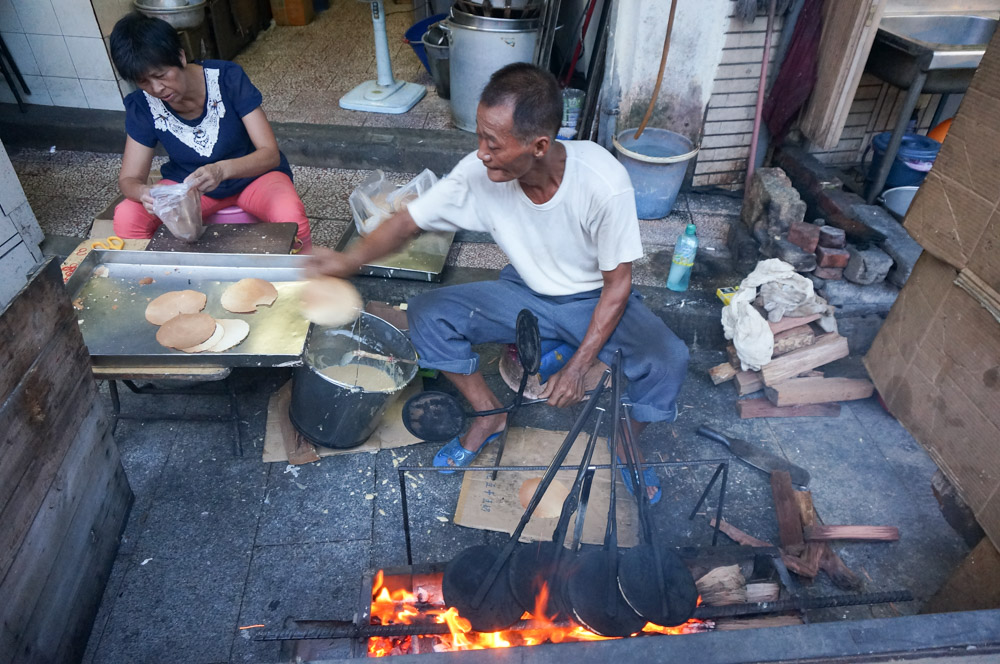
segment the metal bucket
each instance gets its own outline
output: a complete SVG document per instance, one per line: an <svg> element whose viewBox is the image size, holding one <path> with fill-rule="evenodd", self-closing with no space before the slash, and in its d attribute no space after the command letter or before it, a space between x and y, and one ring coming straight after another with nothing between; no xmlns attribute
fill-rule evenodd
<svg viewBox="0 0 1000 664"><path fill-rule="evenodd" d="M358 350L412 360L416 359L415 349L402 332L382 319L364 312L355 324L341 328L330 328L313 325L306 342L304 354L304 365L294 370L289 416L296 429L310 441L321 446L342 449L355 447L363 443L376 428L385 409L393 403L403 389L416 375L417 365L409 363L394 363L389 366L395 386L389 391L368 392L354 385L342 383L322 373L325 368L339 365L346 354ZM374 361L356 357L351 362L370 363Z"/></svg>
<svg viewBox="0 0 1000 664"><path fill-rule="evenodd" d="M532 62L540 28L540 19L508 19L479 16L463 12L453 7L449 19L441 24L449 34L449 69L451 105L453 122L460 129L472 132L476 131L476 113L480 96L491 75L506 65L518 62Z"/></svg>
<svg viewBox="0 0 1000 664"><path fill-rule="evenodd" d="M902 221L905 217L919 186L903 186L885 190L880 197L880 200L884 206L897 220Z"/></svg>

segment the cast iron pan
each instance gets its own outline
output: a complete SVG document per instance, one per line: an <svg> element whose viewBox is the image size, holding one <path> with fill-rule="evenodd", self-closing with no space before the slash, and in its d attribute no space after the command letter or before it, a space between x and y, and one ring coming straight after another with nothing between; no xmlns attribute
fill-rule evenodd
<svg viewBox="0 0 1000 664"><path fill-rule="evenodd" d="M519 547L512 556L509 568L510 589L523 609L535 614L536 600L544 583L548 589L548 599L545 609L546 617L551 619L568 617L569 613L562 599L563 575L563 564L570 556L564 545L570 518L580 503L579 498L596 445L597 436L603 417L603 411L598 414L596 424L582 456L576 477L567 497L564 501L559 519L553 532L552 541L538 542ZM604 373L601 383L606 381L608 372Z"/></svg>
<svg viewBox="0 0 1000 664"><path fill-rule="evenodd" d="M472 628L477 631L490 632L506 628L515 622L523 610L516 600L510 588L508 566L510 558L524 529L581 431L595 408L604 386L601 384L587 403L548 466L521 518L502 550L487 546L471 547L461 552L445 567L442 588L445 603L458 609L460 614L470 620ZM502 582L497 581L502 572L503 576Z"/></svg>
<svg viewBox="0 0 1000 664"><path fill-rule="evenodd" d="M620 559L618 574L619 587L623 596L635 612L654 624L670 627L682 624L692 616L696 607L698 593L692 575L677 554L656 544L649 512L648 496L639 458L636 441L632 438L630 422L627 416L620 421L623 436L626 460L636 493L643 542L625 552Z"/></svg>
<svg viewBox="0 0 1000 664"><path fill-rule="evenodd" d="M618 422L621 416L621 391L622 387L621 354L619 349L615 354L612 369L613 415L609 445L611 453L609 508L604 546L598 550L592 550L578 557L565 584L566 601L575 620L586 628L602 636L615 637L625 637L641 630L647 621L633 610L620 592L618 580L619 561L616 516L616 480L618 472L617 455Z"/></svg>

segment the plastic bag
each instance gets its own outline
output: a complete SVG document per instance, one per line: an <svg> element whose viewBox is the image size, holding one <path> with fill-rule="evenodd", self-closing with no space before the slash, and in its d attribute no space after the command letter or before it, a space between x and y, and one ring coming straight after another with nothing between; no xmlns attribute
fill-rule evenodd
<svg viewBox="0 0 1000 664"><path fill-rule="evenodd" d="M201 197L197 190L192 190L188 184L181 184L155 186L151 188L150 193L153 199L153 212L167 227L172 234L179 239L189 243L197 241L204 232L205 228L202 218L201 203Z"/></svg>
<svg viewBox="0 0 1000 664"><path fill-rule="evenodd" d="M406 205L420 196L437 182L437 178L431 170L425 169L405 185L397 188L385 178L385 174L380 170L375 171L353 191L349 198L349 205L358 232L363 236L368 235L393 213L405 209Z"/></svg>

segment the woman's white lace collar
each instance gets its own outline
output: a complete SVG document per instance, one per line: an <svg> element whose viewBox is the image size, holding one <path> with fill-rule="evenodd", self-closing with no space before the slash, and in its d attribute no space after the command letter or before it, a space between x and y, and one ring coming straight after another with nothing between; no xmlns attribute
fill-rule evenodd
<svg viewBox="0 0 1000 664"><path fill-rule="evenodd" d="M211 156L218 139L221 118L225 116L226 110L222 100L219 84L219 70L205 68L206 96L205 114L198 125L192 126L183 122L166 107L163 101L143 91L154 118L154 125L157 130L170 133L182 143L193 150L199 155L206 158Z"/></svg>

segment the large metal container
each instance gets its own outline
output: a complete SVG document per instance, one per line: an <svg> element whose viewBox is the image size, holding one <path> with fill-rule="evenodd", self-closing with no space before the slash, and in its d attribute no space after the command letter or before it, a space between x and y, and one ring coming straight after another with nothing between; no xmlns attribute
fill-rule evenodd
<svg viewBox="0 0 1000 664"><path fill-rule="evenodd" d="M492 74L506 65L517 62L532 62L540 29L540 18L510 19L479 16L463 12L453 7L448 20L442 23L449 33L450 58L449 63L451 106L453 122L460 129L472 132L476 131L476 111L481 93Z"/></svg>
<svg viewBox="0 0 1000 664"><path fill-rule="evenodd" d="M391 363L390 367L395 386L391 391L367 392L353 385L341 383L322 373L323 369L341 364L345 356L356 349L402 359L416 360L416 353L408 339L396 328L378 317L365 313L355 324L341 328L313 326L307 339L303 366L294 369L289 416L296 429L313 443L332 448L350 448L362 444L376 428L384 411L415 376L418 367L411 363ZM350 362L372 363L377 361L355 357Z"/></svg>

